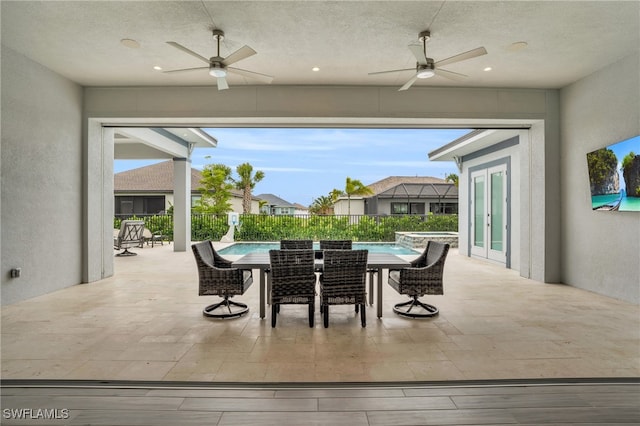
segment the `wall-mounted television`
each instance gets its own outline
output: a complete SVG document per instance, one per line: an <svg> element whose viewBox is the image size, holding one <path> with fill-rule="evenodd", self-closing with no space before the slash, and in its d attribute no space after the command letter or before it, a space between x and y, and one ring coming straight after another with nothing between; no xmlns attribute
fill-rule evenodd
<svg viewBox="0 0 640 426"><path fill-rule="evenodd" d="M587 153L587 158L590 186L592 209L600 211L633 211L640 212L640 135L617 143L595 151Z"/></svg>

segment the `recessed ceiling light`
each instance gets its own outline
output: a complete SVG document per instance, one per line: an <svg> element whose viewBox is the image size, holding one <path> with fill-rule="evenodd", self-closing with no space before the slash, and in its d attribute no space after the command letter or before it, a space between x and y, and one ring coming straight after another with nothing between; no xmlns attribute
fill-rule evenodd
<svg viewBox="0 0 640 426"><path fill-rule="evenodd" d="M485 67L484 70L486 72L491 71L492 69L492 67Z"/></svg>
<svg viewBox="0 0 640 426"><path fill-rule="evenodd" d="M162 69L162 67L156 65L156 66L153 67L154 70L161 71Z"/></svg>
<svg viewBox="0 0 640 426"><path fill-rule="evenodd" d="M124 38L125 39L121 39L120 43L124 46L131 48L138 48L140 47L140 43L137 41L132 39Z"/></svg>
<svg viewBox="0 0 640 426"><path fill-rule="evenodd" d="M515 42L508 46L507 49L509 51L514 52L522 50L528 47L528 43L523 41L519 41L521 42Z"/></svg>
<svg viewBox="0 0 640 426"><path fill-rule="evenodd" d="M312 71L317 72L321 69L318 67L314 67L313 66Z"/></svg>

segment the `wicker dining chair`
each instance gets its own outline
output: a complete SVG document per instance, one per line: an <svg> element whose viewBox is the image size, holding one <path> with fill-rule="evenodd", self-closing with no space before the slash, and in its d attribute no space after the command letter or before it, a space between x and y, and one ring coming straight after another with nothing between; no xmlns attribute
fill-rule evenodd
<svg viewBox="0 0 640 426"><path fill-rule="evenodd" d="M309 328L314 326L316 288L316 277L314 269L314 251L310 249L291 249L289 250L270 250L271 291L270 295L272 312L272 327L276 327L277 317L280 311L280 305L287 304L308 304Z"/></svg>
<svg viewBox="0 0 640 426"><path fill-rule="evenodd" d="M207 306L203 311L203 315L215 318L235 318L246 314L249 310L247 304L230 301L231 297L244 294L251 285L253 281L251 270L244 270L232 267L232 262L220 256L213 247L211 241L205 241L191 245L197 263L199 278L199 296L216 295L222 297L223 301ZM241 308L233 311L232 307Z"/></svg>
<svg viewBox="0 0 640 426"><path fill-rule="evenodd" d="M313 240L280 240L280 250L289 249L313 249Z"/></svg>
<svg viewBox="0 0 640 426"><path fill-rule="evenodd" d="M341 250L352 250L352 240L319 240L319 250L316 254L316 259L322 259L324 250L332 249Z"/></svg>
<svg viewBox="0 0 640 426"><path fill-rule="evenodd" d="M408 295L412 298L407 302L396 304L393 309L396 314L407 317L416 318L432 317L439 314L438 308L433 305L422 302L418 298L427 295L443 295L443 275L445 262L449 248L449 244L429 240L424 252L407 267L397 270L390 270L388 281L389 285L399 293ZM411 312L415 307L422 308L419 312Z"/></svg>
<svg viewBox="0 0 640 426"><path fill-rule="evenodd" d="M320 240L319 244L320 250L337 249L348 250L352 250L352 240Z"/></svg>
<svg viewBox="0 0 640 426"><path fill-rule="evenodd" d="M324 250L323 271L320 276L320 292L321 312L323 316L324 325L327 329L329 322L329 305L356 305L356 313L360 310L362 327L366 327L366 281L368 250Z"/></svg>
<svg viewBox="0 0 640 426"><path fill-rule="evenodd" d="M313 249L313 240L280 240L280 250L301 249ZM267 274L267 300L271 301L271 280L270 269L267 269L263 272ZM279 312L279 306L278 309Z"/></svg>

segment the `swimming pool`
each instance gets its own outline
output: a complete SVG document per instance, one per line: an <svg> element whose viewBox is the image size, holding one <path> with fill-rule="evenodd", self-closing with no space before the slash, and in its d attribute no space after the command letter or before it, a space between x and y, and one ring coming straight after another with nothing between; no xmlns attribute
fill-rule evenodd
<svg viewBox="0 0 640 426"><path fill-rule="evenodd" d="M223 255L242 255L250 253L265 253L272 249L279 249L279 242L238 242L217 251ZM353 242L353 249L365 249L372 253L386 253L398 255L415 255L419 252L410 248L395 245L394 243L377 243ZM319 250L319 243L314 244L314 250Z"/></svg>

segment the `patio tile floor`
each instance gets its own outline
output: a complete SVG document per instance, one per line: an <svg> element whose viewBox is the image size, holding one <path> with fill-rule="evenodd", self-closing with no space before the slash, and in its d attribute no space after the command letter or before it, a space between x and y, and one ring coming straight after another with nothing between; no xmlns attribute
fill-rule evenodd
<svg viewBox="0 0 640 426"><path fill-rule="evenodd" d="M377 320L375 307L367 307L367 327L363 329L352 307L332 307L330 328L324 329L317 311L315 328L308 328L306 306L283 306L276 329L271 329L269 312L263 321L258 316L259 293L257 271L253 286L240 299L251 307L250 313L242 318L222 321L202 317L202 309L215 298L198 296L197 272L192 252L173 252L173 244L136 250L139 256L115 259L115 276L93 283L78 285L2 308L2 379L127 380L229 382L372 382L631 377L640 377L640 310L638 306L568 286L545 284L522 278L515 271L450 252L445 269L445 295L425 298L440 308L440 316L426 320L401 319L392 312L392 306L405 299L385 284L383 317Z"/></svg>

